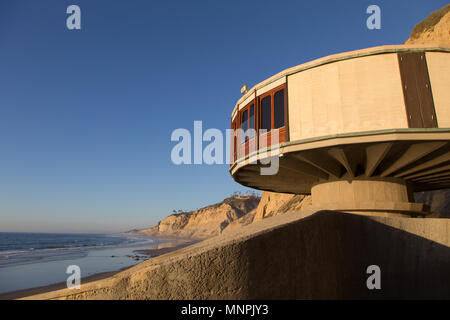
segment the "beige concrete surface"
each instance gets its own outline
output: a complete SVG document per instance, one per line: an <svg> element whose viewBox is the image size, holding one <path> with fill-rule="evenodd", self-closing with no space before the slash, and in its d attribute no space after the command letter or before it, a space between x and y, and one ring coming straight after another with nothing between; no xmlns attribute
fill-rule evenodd
<svg viewBox="0 0 450 320"><path fill-rule="evenodd" d="M330 210L368 214L370 212L376 215L378 212L389 213L396 213L415 216L418 215L424 216L430 213L429 208L423 204L413 203L414 199L412 190L404 180L395 178L375 178L372 179L338 180L319 183L312 187L312 206L318 208L326 208Z"/></svg>
<svg viewBox="0 0 450 320"><path fill-rule="evenodd" d="M398 63L396 54L390 53L363 57L335 62L294 74L288 77L289 125L290 140L295 140L344 133L408 127Z"/></svg>
<svg viewBox="0 0 450 320"><path fill-rule="evenodd" d="M439 52L427 52L426 55L428 69L435 108L438 126L442 128L450 128L450 54Z"/></svg>

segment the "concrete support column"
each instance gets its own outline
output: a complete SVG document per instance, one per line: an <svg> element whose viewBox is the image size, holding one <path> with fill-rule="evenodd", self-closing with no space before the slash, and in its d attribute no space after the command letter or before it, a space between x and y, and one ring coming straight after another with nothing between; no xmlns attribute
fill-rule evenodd
<svg viewBox="0 0 450 320"><path fill-rule="evenodd" d="M385 215L396 214L412 216L419 216L428 214L429 209L426 205L414 203L412 191L404 180L391 178L377 178L369 179L338 180L325 182L314 185L311 190L312 198L312 205L315 207L354 213L377 215Z"/></svg>

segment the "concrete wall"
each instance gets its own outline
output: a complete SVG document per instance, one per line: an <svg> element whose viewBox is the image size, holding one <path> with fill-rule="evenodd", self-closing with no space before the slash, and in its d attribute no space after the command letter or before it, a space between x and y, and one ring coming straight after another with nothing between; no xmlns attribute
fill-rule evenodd
<svg viewBox="0 0 450 320"><path fill-rule="evenodd" d="M84 285L80 290L62 290L30 298L45 299L309 299L313 298L336 299L362 298L367 299L414 298L450 298L450 219L436 219L371 217L325 211L313 214L309 213L286 214L265 219L172 253L151 259L111 278ZM368 290L366 286L368 276L366 272L368 265L378 265L381 269L381 290Z"/></svg>
<svg viewBox="0 0 450 320"><path fill-rule="evenodd" d="M289 121L290 141L321 136L332 134L408 127L398 62L396 53L369 56L345 60L327 64L288 76Z"/></svg>
<svg viewBox="0 0 450 320"><path fill-rule="evenodd" d="M438 125L441 128L450 128L450 53L434 52L427 52L426 56L430 80Z"/></svg>

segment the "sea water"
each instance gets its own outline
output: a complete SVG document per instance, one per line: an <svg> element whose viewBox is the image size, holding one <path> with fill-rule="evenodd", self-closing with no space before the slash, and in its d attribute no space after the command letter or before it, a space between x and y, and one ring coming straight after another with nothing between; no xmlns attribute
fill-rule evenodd
<svg viewBox="0 0 450 320"><path fill-rule="evenodd" d="M82 278L88 276L99 273L118 270L135 264L143 260L137 260L134 250L153 247L159 241L151 238L124 234L70 234L48 233L11 233L0 233L0 293L8 292L63 282L71 275L66 273L68 265L76 265L80 267Z"/></svg>

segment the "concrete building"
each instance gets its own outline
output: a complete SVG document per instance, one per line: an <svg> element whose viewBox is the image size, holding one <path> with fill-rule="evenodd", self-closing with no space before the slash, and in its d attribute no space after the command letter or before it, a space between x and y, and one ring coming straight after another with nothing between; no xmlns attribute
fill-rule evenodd
<svg viewBox="0 0 450 320"><path fill-rule="evenodd" d="M413 192L450 188L450 47L436 47L396 45L376 47L328 56L283 71L256 85L239 99L232 113L231 126L237 133L232 140L230 173L237 182L256 189L297 194L312 194L313 207L365 214L427 215L429 209L425 205L414 203ZM267 167L267 160L279 160L278 172L272 175L261 175L261 168Z"/></svg>

